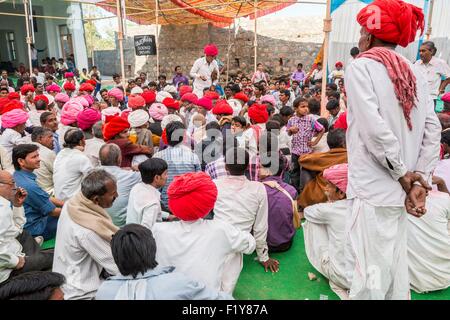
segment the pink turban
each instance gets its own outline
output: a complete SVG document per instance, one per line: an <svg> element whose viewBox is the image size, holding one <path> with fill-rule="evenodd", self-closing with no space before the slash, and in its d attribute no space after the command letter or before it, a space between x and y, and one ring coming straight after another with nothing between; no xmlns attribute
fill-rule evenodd
<svg viewBox="0 0 450 320"><path fill-rule="evenodd" d="M21 109L15 109L10 111L9 111L2 115L1 120L1 124L3 128L13 128L21 124L25 124L29 117L28 113Z"/></svg>
<svg viewBox="0 0 450 320"><path fill-rule="evenodd" d="M55 101L58 102L65 103L69 101L70 99L68 95L63 93L58 93L55 97Z"/></svg>
<svg viewBox="0 0 450 320"><path fill-rule="evenodd" d="M167 191L169 200L168 203L170 209L174 215L184 221L194 221L205 217L214 207L218 193L217 187L210 177L205 172L198 172L196 173L189 173L176 177L170 185Z"/></svg>
<svg viewBox="0 0 450 320"><path fill-rule="evenodd" d="M50 93L50 92L54 92L59 93L61 92L61 88L56 84L51 84L53 85L50 85L46 87L46 91Z"/></svg>
<svg viewBox="0 0 450 320"><path fill-rule="evenodd" d="M323 171L323 177L331 183L335 185L338 189L345 193L346 193L347 189L348 179L348 164L344 163L346 164L341 164L333 166Z"/></svg>
<svg viewBox="0 0 450 320"><path fill-rule="evenodd" d="M151 105L149 109L149 116L155 120L160 121L167 115L168 115L168 110L166 106L160 103L155 103Z"/></svg>
<svg viewBox="0 0 450 320"><path fill-rule="evenodd" d="M108 96L114 97L115 98L120 102L122 102L124 100L124 96L123 91L117 88L113 88L108 92Z"/></svg>
<svg viewBox="0 0 450 320"><path fill-rule="evenodd" d="M82 105L85 108L89 107L89 103L88 100L84 97L86 96L79 96L74 98L73 97L73 101L75 101Z"/></svg>
<svg viewBox="0 0 450 320"><path fill-rule="evenodd" d="M98 111L94 109L90 108L87 108L83 110L77 115L77 121L78 127L82 130L87 130L91 128L97 122L101 120L101 113Z"/></svg>
<svg viewBox="0 0 450 320"><path fill-rule="evenodd" d="M269 94L268 95L264 95L260 100L260 103L265 103L263 102L269 103L273 106L276 106L276 100L274 96Z"/></svg>
<svg viewBox="0 0 450 320"><path fill-rule="evenodd" d="M89 95L83 95L85 96L82 96L88 103L90 107L94 102L94 100L93 96Z"/></svg>
<svg viewBox="0 0 450 320"><path fill-rule="evenodd" d="M75 100L71 100L64 104L64 105L61 111L61 123L65 125L69 125L74 123L77 121L77 117L80 112L84 109L80 102Z"/></svg>
<svg viewBox="0 0 450 320"><path fill-rule="evenodd" d="M218 48L213 44L209 44L204 47L204 54L207 56L217 56L218 54Z"/></svg>
<svg viewBox="0 0 450 320"><path fill-rule="evenodd" d="M64 76L66 79L69 78L74 78L74 73L70 72L66 72L64 75Z"/></svg>
<svg viewBox="0 0 450 320"><path fill-rule="evenodd" d="M442 101L448 103L450 103L450 92L449 92L445 94L441 97L441 99Z"/></svg>

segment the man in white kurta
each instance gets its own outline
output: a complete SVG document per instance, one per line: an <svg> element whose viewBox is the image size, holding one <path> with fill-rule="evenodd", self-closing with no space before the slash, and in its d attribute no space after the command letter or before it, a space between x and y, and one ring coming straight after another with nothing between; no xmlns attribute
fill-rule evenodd
<svg viewBox="0 0 450 320"><path fill-rule="evenodd" d="M156 261L162 266L175 266L176 270L204 283L213 290L220 290L222 276L226 272L224 264L229 254L249 254L253 252L256 245L255 240L249 232L242 231L228 223L216 219L210 220L202 219L213 209L217 196L217 189L209 176L202 172L189 173L176 177L168 189L169 205L173 214L182 221L155 223L152 230L157 246Z"/></svg>
<svg viewBox="0 0 450 320"><path fill-rule="evenodd" d="M429 98L427 84L420 71L414 68L410 62L393 51L393 46L385 43L396 43L404 46L413 41L423 16L420 9L398 0L391 1L388 7L385 1L376 0L371 6L377 5L383 17L378 25L370 24L370 6L363 9L358 15L358 22L363 26L359 46L365 57L356 59L347 69L345 81L349 105L347 117L348 124L347 139L349 174L347 197L351 202L347 216L346 245L345 251L347 262L346 273L351 284L350 299L409 299L409 286L407 258L407 215L405 204L408 189L408 200L414 201L415 207L407 211L423 214L425 189L414 184L420 176L431 184L431 173L437 163L439 155L440 125L435 113L433 104ZM400 77L399 72L393 67L389 75L385 64L393 66L394 62L406 74L412 72L407 82L396 82L397 86L405 86L415 81L417 97L415 104L409 112L410 122L404 117L408 112L406 103L399 103L391 77ZM387 33L383 28L386 18L396 19L396 32ZM407 102L415 96L404 97L404 90L397 90ZM403 6L408 6L410 10L404 10L407 16L398 14ZM411 32L405 36L404 32Z"/></svg>
<svg viewBox="0 0 450 320"><path fill-rule="evenodd" d="M214 220L230 223L239 229L245 232L252 232L256 242L256 250L258 259L266 268L273 263L273 270L278 270L278 261L269 258L267 241L268 223L268 202L266 190L262 183L248 180L244 174L245 170L245 166L232 164L231 161L236 163L236 156L233 152L244 152L244 149L229 149L226 155L227 162L225 167L230 175L214 180L218 190L218 197L214 209ZM243 259L242 254L235 254L228 257L224 270L221 290L229 293L233 292L243 266ZM248 166L248 152L246 158L246 165ZM238 172L240 166L244 171Z"/></svg>
<svg viewBox="0 0 450 320"><path fill-rule="evenodd" d="M450 236L449 232L450 212L450 198L449 194L437 191L432 191L427 198L427 212L423 217L419 218L409 215L408 218L408 256L410 281L412 289L418 293L447 289L450 285Z"/></svg>
<svg viewBox="0 0 450 320"><path fill-rule="evenodd" d="M218 78L219 74L219 69L217 61L215 59L218 53L217 47L213 45L207 45L204 49L205 56L200 58L195 61L193 66L190 72L190 76L194 79L193 84L193 93L197 95L198 99L203 97L203 90L210 87L217 82L216 79L212 79L212 75L214 72Z"/></svg>

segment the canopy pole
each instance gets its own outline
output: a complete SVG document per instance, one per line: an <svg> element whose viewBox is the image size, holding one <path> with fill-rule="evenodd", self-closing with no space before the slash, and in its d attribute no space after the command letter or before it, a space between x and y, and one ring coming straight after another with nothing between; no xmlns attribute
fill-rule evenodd
<svg viewBox="0 0 450 320"><path fill-rule="evenodd" d="M323 60L322 79L321 105L321 116L325 116L327 114L325 101L326 97L327 73L328 67L328 56L329 46L330 34L332 29L331 8L331 0L327 0L326 17L324 20L324 31L325 35L324 44Z"/></svg>
<svg viewBox="0 0 450 320"><path fill-rule="evenodd" d="M26 40L28 51L28 58L30 75L33 69L32 66L31 40L30 29L29 13L28 8L29 10L28 4L28 0L23 0L24 10L26 26Z"/></svg>
<svg viewBox="0 0 450 320"><path fill-rule="evenodd" d="M231 41L231 24L229 25L228 36L228 40L227 53L226 76L226 84L228 84L229 78L229 69L230 59Z"/></svg>
<svg viewBox="0 0 450 320"><path fill-rule="evenodd" d="M429 15L427 31L426 35L426 39L429 40L430 40L432 32L432 23L434 4L434 0L430 0L430 6L429 11L430 9Z"/></svg>
<svg viewBox="0 0 450 320"><path fill-rule="evenodd" d="M125 68L124 61L123 40L123 22L122 15L121 0L116 0L117 11L118 25L118 36L120 59L121 69L122 83L124 89L125 87Z"/></svg>
<svg viewBox="0 0 450 320"><path fill-rule="evenodd" d="M156 48L156 70L157 80L159 77L159 1L157 0L155 0L155 12L156 32L155 36Z"/></svg>
<svg viewBox="0 0 450 320"><path fill-rule="evenodd" d="M256 0L254 2L254 17L255 15L254 22L254 73L256 73L257 69L257 62L258 64L257 57L258 42L257 35L257 5L258 1Z"/></svg>

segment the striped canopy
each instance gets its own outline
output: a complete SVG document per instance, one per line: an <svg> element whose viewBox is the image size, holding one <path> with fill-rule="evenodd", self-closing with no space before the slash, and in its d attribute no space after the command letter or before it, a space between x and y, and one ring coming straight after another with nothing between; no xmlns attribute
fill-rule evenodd
<svg viewBox="0 0 450 320"><path fill-rule="evenodd" d="M255 3L257 8L257 18L272 13L287 7L295 3L294 1L282 0L259 1L229 0L158 0L159 6L158 24L163 25L183 25L213 23L214 25L223 27L232 24L234 18L247 17L254 18ZM156 0L125 0L126 17L130 20L143 25L156 24L155 12ZM95 3L99 6L115 14L116 12L116 0L105 0Z"/></svg>

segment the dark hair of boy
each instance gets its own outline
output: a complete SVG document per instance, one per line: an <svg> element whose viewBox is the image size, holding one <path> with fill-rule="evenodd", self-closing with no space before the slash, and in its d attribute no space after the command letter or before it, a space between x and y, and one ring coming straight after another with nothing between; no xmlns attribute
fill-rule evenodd
<svg viewBox="0 0 450 320"><path fill-rule="evenodd" d="M181 122L179 121L175 121L170 123L169 123L166 128L167 138L169 147L170 146L175 146L183 142L184 137L184 133L186 129L185 125Z"/></svg>
<svg viewBox="0 0 450 320"><path fill-rule="evenodd" d="M308 106L310 114L316 115L320 115L320 107L321 109L320 103L319 101L313 98L312 98L308 100Z"/></svg>
<svg viewBox="0 0 450 320"><path fill-rule="evenodd" d="M111 249L114 260L122 276L131 276L135 278L140 274L144 274L149 270L154 269L158 264L156 260L156 242L151 231L146 227L136 224L128 224L115 233L111 241Z"/></svg>
<svg viewBox="0 0 450 320"><path fill-rule="evenodd" d="M330 149L341 148L345 148L346 144L346 134L345 130L339 128L337 129L332 129L328 132L327 139L327 143Z"/></svg>
<svg viewBox="0 0 450 320"><path fill-rule="evenodd" d="M306 102L308 103L308 99L307 101L306 99L302 97L299 97L295 99L293 103L293 107L294 109L298 108L301 103Z"/></svg>
<svg viewBox="0 0 450 320"><path fill-rule="evenodd" d="M340 104L338 100L331 100L327 102L326 108L328 111L333 110L337 108L340 108Z"/></svg>
<svg viewBox="0 0 450 320"><path fill-rule="evenodd" d="M249 153L245 149L236 147L231 149L227 150L225 158L226 163L225 167L228 172L231 176L241 176L245 174L245 172L248 168L250 160Z"/></svg>
<svg viewBox="0 0 450 320"><path fill-rule="evenodd" d="M168 165L166 161L162 159L158 158L152 158L143 162L138 165L138 169L141 175L142 181L142 182L146 184L150 184L153 183L155 176L160 176L168 169Z"/></svg>
<svg viewBox="0 0 450 320"><path fill-rule="evenodd" d="M316 120L324 127L326 133L327 131L328 133L329 127L328 120L325 118L320 118Z"/></svg>
<svg viewBox="0 0 450 320"><path fill-rule="evenodd" d="M291 107L285 106L280 109L280 115L286 117L291 116L294 114L294 110Z"/></svg>

